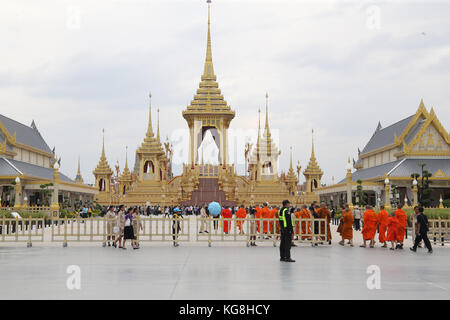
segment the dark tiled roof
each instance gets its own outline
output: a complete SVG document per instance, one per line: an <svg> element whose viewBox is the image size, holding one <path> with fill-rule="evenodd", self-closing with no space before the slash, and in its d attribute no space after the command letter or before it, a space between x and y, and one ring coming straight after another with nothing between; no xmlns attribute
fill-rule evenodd
<svg viewBox="0 0 450 320"><path fill-rule="evenodd" d="M426 170L434 175L438 170L442 170L445 175L450 177L450 159L402 159L381 165L355 171L352 175L352 181L363 180L379 177L383 177L384 175L389 173L388 177L409 177L415 173L421 173L421 169L418 164L426 163L424 170ZM345 183L347 179L343 179L338 183Z"/></svg>
<svg viewBox="0 0 450 320"><path fill-rule="evenodd" d="M35 148L46 152L51 153L51 150L37 129L38 128L32 128L0 114L0 122L2 123L12 137L16 132L16 141L18 142Z"/></svg>
<svg viewBox="0 0 450 320"><path fill-rule="evenodd" d="M402 160L399 160L381 165L355 171L352 175L352 181L363 180L365 180L377 177L381 177L383 176L392 170L395 166L399 164ZM345 183L347 179L343 179L338 183Z"/></svg>
<svg viewBox="0 0 450 320"><path fill-rule="evenodd" d="M387 127L376 131L372 137L364 148L361 153L364 154L391 144L394 143L394 132L398 136L400 136L414 117L415 115L409 117Z"/></svg>
<svg viewBox="0 0 450 320"><path fill-rule="evenodd" d="M16 160L0 158L0 175L3 176L10 176L8 175L14 176L21 175L14 168L14 167L26 175L38 178L49 180L53 180L53 169L39 166L31 164ZM64 182L75 182L69 178L64 174L60 173L60 180ZM9 164L11 162L12 166Z"/></svg>
<svg viewBox="0 0 450 320"><path fill-rule="evenodd" d="M390 176L397 177L408 177L412 175L410 174L417 173L421 174L421 167L418 165L423 163L427 165L423 168L434 175L438 170L442 170L446 176L450 176L450 159L406 159L403 163L390 174Z"/></svg>

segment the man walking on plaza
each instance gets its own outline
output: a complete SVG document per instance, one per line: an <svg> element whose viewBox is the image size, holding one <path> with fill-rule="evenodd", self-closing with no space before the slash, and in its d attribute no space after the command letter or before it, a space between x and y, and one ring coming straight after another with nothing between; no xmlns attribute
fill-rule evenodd
<svg viewBox="0 0 450 320"><path fill-rule="evenodd" d="M282 204L284 206L280 209L279 216L280 226L281 230L280 253L280 261L289 262L295 262L295 260L291 259L290 251L292 238L294 233L293 224L293 220L290 211L290 204L289 200L284 200Z"/></svg>
<svg viewBox="0 0 450 320"><path fill-rule="evenodd" d="M428 254L433 252L432 247L427 235L428 229L428 221L427 217L423 213L424 210L423 207L419 207L418 210L419 212L417 216L417 221L416 228L415 232L416 236L415 240L414 245L410 250L416 253L417 247L422 240L423 240L428 250Z"/></svg>

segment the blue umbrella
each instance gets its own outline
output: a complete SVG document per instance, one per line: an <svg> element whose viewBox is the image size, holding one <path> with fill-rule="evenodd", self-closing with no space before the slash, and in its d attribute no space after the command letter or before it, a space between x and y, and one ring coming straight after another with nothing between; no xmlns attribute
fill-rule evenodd
<svg viewBox="0 0 450 320"><path fill-rule="evenodd" d="M221 212L221 207L219 203L217 202L211 202L208 206L208 210L210 215L215 216L219 216Z"/></svg>

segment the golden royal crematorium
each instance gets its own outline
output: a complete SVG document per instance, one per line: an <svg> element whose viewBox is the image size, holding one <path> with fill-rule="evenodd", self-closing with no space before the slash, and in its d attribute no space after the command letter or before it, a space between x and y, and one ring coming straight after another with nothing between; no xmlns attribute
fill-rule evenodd
<svg viewBox="0 0 450 320"><path fill-rule="evenodd" d="M198 205L215 200L223 204L234 205L241 204L250 205L268 202L273 205L280 205L282 201L287 198L294 204L308 203L319 199L313 190L320 187L320 181L323 173L317 163L313 145L310 163L303 173L306 179L305 192L297 192L301 167L297 166L296 171L292 166L292 152L288 174L278 174L278 161L280 153L272 138L269 124L268 105L268 96L266 93L265 125L261 136L259 125L256 145L251 149L246 150L246 159L248 159L248 176L237 175L234 164L230 163L228 156L228 130L231 122L236 115L235 111L230 108L221 93L214 71L212 57L210 27L210 5L208 2L208 27L206 57L199 87L190 104L181 114L189 126L189 159L187 164L183 164L182 175L173 176L171 163L173 152L170 142L161 143L158 117L156 135L152 127L151 94L150 98L148 128L142 143L136 151L134 169L130 170L127 159L124 168L121 173L117 165L115 174L107 162L103 143L100 160L93 173L95 177L95 185L98 190L96 201L103 205L113 204L140 205L150 204L169 205ZM212 136L218 149L217 164L204 164L202 157L198 151L208 131Z"/></svg>

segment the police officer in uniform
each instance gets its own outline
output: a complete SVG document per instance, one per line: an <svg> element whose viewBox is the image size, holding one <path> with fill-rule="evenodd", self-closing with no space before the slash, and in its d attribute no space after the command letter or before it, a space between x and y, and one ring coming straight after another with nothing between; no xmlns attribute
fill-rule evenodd
<svg viewBox="0 0 450 320"><path fill-rule="evenodd" d="M289 200L284 200L282 204L283 206L279 212L279 218L281 235L280 248L280 261L287 262L295 262L295 260L291 259L290 250L291 246L291 242L293 238L294 232L293 225L294 227L293 218L289 208L290 204Z"/></svg>

